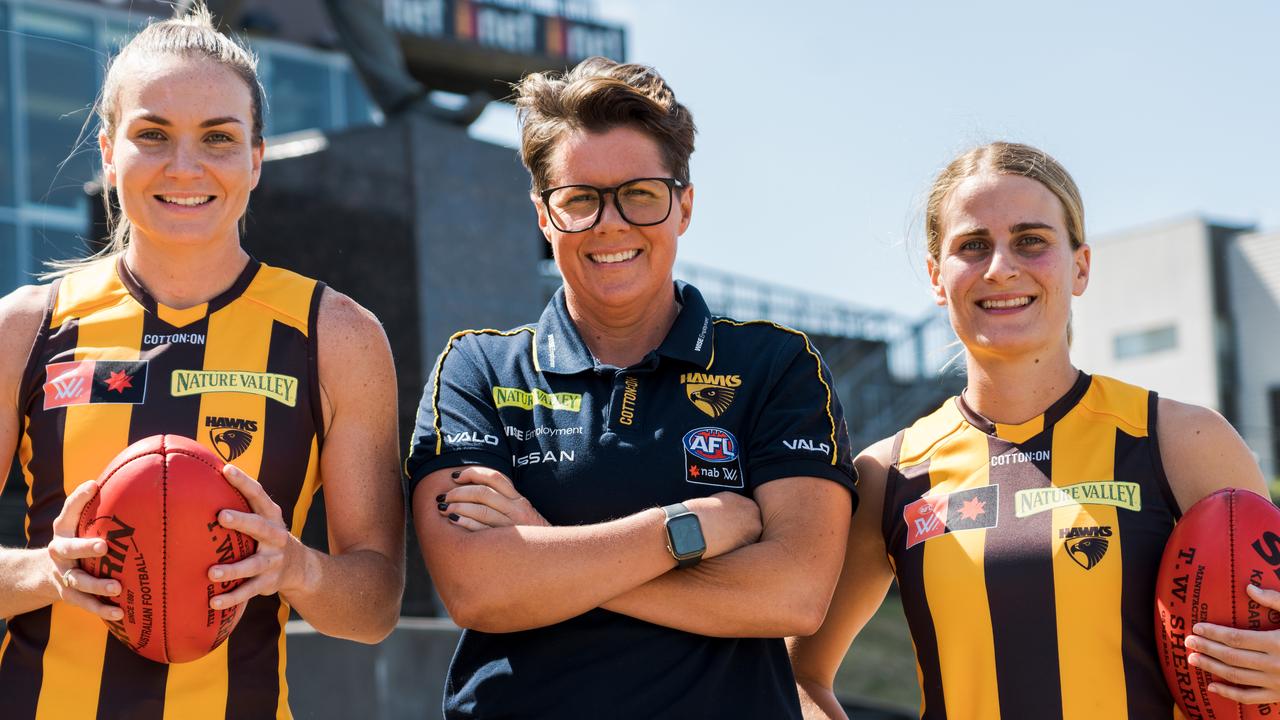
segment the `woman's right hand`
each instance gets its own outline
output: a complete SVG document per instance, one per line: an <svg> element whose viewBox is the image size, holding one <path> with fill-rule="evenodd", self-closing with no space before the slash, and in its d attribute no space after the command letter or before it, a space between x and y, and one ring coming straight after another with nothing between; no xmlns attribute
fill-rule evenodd
<svg viewBox="0 0 1280 720"><path fill-rule="evenodd" d="M694 498L684 501L684 505L698 516L706 546L703 558L707 559L730 552L758 541L762 531L762 521L758 505L750 498L731 492L720 492L708 497Z"/></svg>
<svg viewBox="0 0 1280 720"><path fill-rule="evenodd" d="M107 542L100 538L78 538L76 534L78 521L85 507L98 491L98 485L91 480L77 487L67 498L60 513L52 525L54 536L47 548L50 564L49 574L61 600L95 614L106 620L119 620L123 618L123 610L117 606L103 602L98 597L114 597L121 592L119 580L97 578L80 569L78 561L83 558L101 557L107 553Z"/></svg>

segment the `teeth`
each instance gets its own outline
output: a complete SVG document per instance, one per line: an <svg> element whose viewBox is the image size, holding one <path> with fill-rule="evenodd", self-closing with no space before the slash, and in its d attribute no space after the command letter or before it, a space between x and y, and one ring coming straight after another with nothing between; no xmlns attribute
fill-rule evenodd
<svg viewBox="0 0 1280 720"><path fill-rule="evenodd" d="M609 254L594 254L588 255L593 262L607 264L622 262L629 260L637 256L639 252L638 248L632 250Z"/></svg>
<svg viewBox="0 0 1280 720"><path fill-rule="evenodd" d="M1004 300L985 300L980 302L980 306L985 309L995 309L1021 307L1027 305L1032 299L1028 296L1022 296L1022 297Z"/></svg>
<svg viewBox="0 0 1280 720"><path fill-rule="evenodd" d="M204 204L212 199L212 196L179 197L163 195L159 197L166 203L187 206L196 206Z"/></svg>

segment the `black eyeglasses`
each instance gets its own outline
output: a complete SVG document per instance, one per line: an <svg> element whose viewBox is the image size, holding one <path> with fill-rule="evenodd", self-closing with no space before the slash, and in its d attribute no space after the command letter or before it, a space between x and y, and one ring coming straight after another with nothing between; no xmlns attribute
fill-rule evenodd
<svg viewBox="0 0 1280 720"><path fill-rule="evenodd" d="M562 232L571 233L587 231L599 224L604 208L603 195L612 194L615 206L622 218L633 226L651 226L660 224L669 217L673 203L674 190L686 187L685 183L673 178L637 178L613 187L602 188L583 184L562 186L545 190L540 195L554 227Z"/></svg>

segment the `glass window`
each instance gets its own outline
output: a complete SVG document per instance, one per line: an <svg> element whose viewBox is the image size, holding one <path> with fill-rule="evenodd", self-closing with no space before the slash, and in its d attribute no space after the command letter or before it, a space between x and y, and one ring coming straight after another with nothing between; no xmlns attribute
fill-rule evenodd
<svg viewBox="0 0 1280 720"><path fill-rule="evenodd" d="M351 67L339 70L344 96L345 116L345 125L350 126L365 125L378 122L381 114L373 102L359 77Z"/></svg>
<svg viewBox="0 0 1280 720"><path fill-rule="evenodd" d="M36 276L50 269L46 262L52 260L69 260L87 256L89 251L85 242L78 233L72 231L34 226L30 229L31 237L31 256L25 275L19 278L19 282L24 283L34 282Z"/></svg>
<svg viewBox="0 0 1280 720"><path fill-rule="evenodd" d="M1177 330L1176 326L1171 325L1148 330L1117 335L1114 339L1114 354L1116 359L1122 359L1151 354L1177 348Z"/></svg>
<svg viewBox="0 0 1280 720"><path fill-rule="evenodd" d="M86 209L87 198L83 191L83 184L93 177L97 154L91 137L92 123L87 122L99 81L98 60L94 46L93 28L88 20L20 7L15 14L15 27L22 35L23 72L21 90L25 103L26 116L27 182L27 202ZM77 139L84 142L77 148Z"/></svg>
<svg viewBox="0 0 1280 720"><path fill-rule="evenodd" d="M0 5L0 205L15 206L15 179L13 152L12 123L12 108L10 48L11 44L8 19L8 8L4 5ZM0 287L5 282L0 278Z"/></svg>
<svg viewBox="0 0 1280 720"><path fill-rule="evenodd" d="M331 92L329 78L329 66L306 60L272 55L270 63L270 75L268 89L268 103L269 116L266 123L267 134L276 135L308 129L331 129L334 125L331 109Z"/></svg>
<svg viewBox="0 0 1280 720"><path fill-rule="evenodd" d="M0 295L6 294L19 285L18 270L19 262L15 226L5 223L0 223Z"/></svg>

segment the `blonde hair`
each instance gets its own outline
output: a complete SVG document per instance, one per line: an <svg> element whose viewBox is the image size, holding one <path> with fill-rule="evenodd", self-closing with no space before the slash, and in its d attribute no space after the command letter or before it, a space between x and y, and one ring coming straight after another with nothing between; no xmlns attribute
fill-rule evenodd
<svg viewBox="0 0 1280 720"><path fill-rule="evenodd" d="M675 92L652 67L636 64L623 64L598 56L583 61L565 74L531 73L514 86L514 98L522 133L521 158L531 175L533 190L537 192L548 188L552 150L566 133L578 130L598 133L622 126L634 126L654 139L662 152L664 162L675 178L683 183L689 183L689 159L694 149L695 125L690 111L676 100Z"/></svg>
<svg viewBox="0 0 1280 720"><path fill-rule="evenodd" d="M210 10L201 2L197 2L185 14L169 19L152 22L120 49L108 64L103 85L94 107L101 132L113 138L119 121L119 99L121 87L129 75L128 66L136 59L159 55L166 55L210 60L232 71L247 85L251 100L251 143L258 147L263 141L263 107L265 94L257 73L257 58L247 47L216 30ZM111 188L104 181L102 193L110 242L102 250L86 258L55 261L48 264L55 269L44 277L56 277L88 264L116 256L124 252L129 244L131 224L126 216L117 213L111 199Z"/></svg>
<svg viewBox="0 0 1280 720"><path fill-rule="evenodd" d="M1083 201L1077 185L1064 166L1043 150L1023 144L998 141L971 149L954 159L937 177L927 198L925 216L925 240L927 253L936 263L940 258L942 234L941 209L949 194L966 178L986 172L1023 176L1039 182L1059 200L1064 210L1070 244L1073 250L1082 246L1085 241ZM1073 340L1073 327L1069 316L1066 331L1068 346Z"/></svg>
<svg viewBox="0 0 1280 720"><path fill-rule="evenodd" d="M1023 176L1039 182L1058 198L1064 210L1070 242L1073 249L1079 248L1085 241L1083 204L1079 190L1071 176L1061 164L1045 152L1029 145L1005 142L994 142L970 150L955 158L939 175L933 184L927 199L925 217L925 233L926 251L936 262L940 257L942 234L941 212L943 204L951 192L966 178L986 172Z"/></svg>

